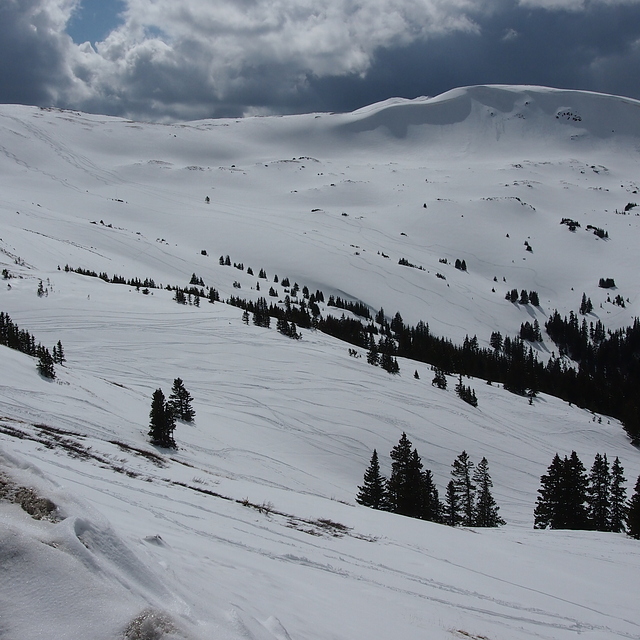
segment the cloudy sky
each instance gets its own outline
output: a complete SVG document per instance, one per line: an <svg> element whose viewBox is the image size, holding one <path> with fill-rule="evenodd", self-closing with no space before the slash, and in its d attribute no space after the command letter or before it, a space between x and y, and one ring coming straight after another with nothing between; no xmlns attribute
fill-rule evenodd
<svg viewBox="0 0 640 640"><path fill-rule="evenodd" d="M454 87L483 83L533 84L607 92L640 99L640 0L0 0L0 102L63 107L98 113L161 121L250 114L350 110L394 96L436 95Z"/></svg>

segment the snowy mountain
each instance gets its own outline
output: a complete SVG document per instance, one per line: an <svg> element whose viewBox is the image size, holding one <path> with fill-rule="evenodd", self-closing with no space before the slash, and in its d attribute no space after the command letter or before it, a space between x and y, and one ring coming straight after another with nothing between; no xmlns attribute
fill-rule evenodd
<svg viewBox="0 0 640 640"><path fill-rule="evenodd" d="M617 420L593 414L547 394L529 401L479 379L466 381L476 390L477 409L461 401L452 389L435 389L428 365L401 359L398 377L366 364L366 353L319 331L301 329L301 341L242 321L242 309L224 304L177 305L168 286L188 287L193 273L224 299L285 301L284 278L308 288L418 323L458 344L473 334L485 348L493 331L515 337L524 321L544 323L553 311L577 313L584 293L594 304L587 319L613 330L629 326L640 313L639 200L640 102L611 96L533 87L483 86L410 101L395 99L349 113L152 124L65 111L6 105L0 107L0 268L0 309L47 347L62 342L67 360L52 381L39 376L32 357L0 346L0 555L0 636L8 638L251 638L490 638L634 638L640 634L635 593L640 559L639 543L621 534L533 530L533 511L541 477L554 455L576 451L587 467L597 452L620 458L631 490L640 470L640 457ZM454 458L464 449L476 463L486 455L505 527L487 530L448 527L360 507L353 500L374 447L387 476L391 465L388 454L404 430L417 448L443 496ZM147 439L151 395L159 387L167 393L178 376L194 396L195 423L176 425L177 451L154 448ZM26 513L15 496L49 499L58 508L42 521ZM75 273L75 269L155 282L148 290ZM513 289L538 292L541 305L513 304L504 298ZM547 335L534 349L543 362L557 349ZM600 278L614 278L616 290L599 287ZM323 304L322 315L343 312Z"/></svg>

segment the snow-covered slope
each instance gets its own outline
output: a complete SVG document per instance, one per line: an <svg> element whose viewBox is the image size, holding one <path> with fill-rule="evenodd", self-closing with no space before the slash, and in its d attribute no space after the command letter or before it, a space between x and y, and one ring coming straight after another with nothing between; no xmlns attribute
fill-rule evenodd
<svg viewBox="0 0 640 640"><path fill-rule="evenodd" d="M471 381L480 402L477 410L459 400L453 391L433 388L429 368L402 360L397 378L348 355L347 344L307 330L300 342L242 322L239 309L223 305L177 306L170 291L143 292L57 269L65 265L185 287L193 272L222 294L256 298L273 285L274 275L383 309L458 341L475 332L484 344L495 329L514 336L523 321L576 310L585 291L608 329L627 325L638 313L638 208L615 214L637 200L639 103L615 97L528 87L471 87L431 99L389 101L350 113L156 125L16 106L0 106L0 264L13 277L0 283L0 308L47 346L62 340L68 361L54 382L42 379L30 357L0 346L0 472L11 496L22 485L58 504L56 522L34 520L14 503L0 502L0 635L9 638L376 638L614 638L637 638L635 586L640 562L639 544L622 535L532 530L532 514L540 479L554 454L576 451L587 466L597 451L620 459L631 482L640 474L640 459L618 423L544 396L533 403L480 381ZM496 498L508 525L495 531L453 529L357 507L353 498L374 446L388 475L388 452L405 430L443 494L452 461L464 448L475 462L488 457ZM151 394L160 386L167 392L179 376L194 397L195 425L178 424L176 453L157 451L146 442ZM541 308L513 305L503 298L513 288L539 291ZM627 306L611 305L597 280L612 276ZM221 253L244 265L244 270L218 265ZM565 216L581 222L574 234L559 222ZM596 238L586 225L607 229L609 240ZM468 273L453 269L455 258L466 260ZM255 291L260 267L270 277ZM398 265L400 257L425 270ZM35 295L41 279L48 295Z"/></svg>

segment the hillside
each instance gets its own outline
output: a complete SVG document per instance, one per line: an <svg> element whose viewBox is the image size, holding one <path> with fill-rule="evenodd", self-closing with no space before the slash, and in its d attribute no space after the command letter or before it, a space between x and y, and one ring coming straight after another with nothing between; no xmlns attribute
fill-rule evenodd
<svg viewBox="0 0 640 640"><path fill-rule="evenodd" d="M241 320L242 310L226 304L177 305L166 285L186 287L194 273L224 300L233 295L255 301L273 286L283 301L283 279L394 315L398 310L406 322L426 321L433 333L460 343L474 333L485 347L493 330L515 337L523 321L545 321L553 310L577 313L583 292L594 302L590 318L613 330L630 325L639 314L638 253L638 183L640 103L610 96L530 87L470 87L429 99L388 101L350 114L317 114L162 125L20 106L0 106L0 264L9 277L0 282L0 308L47 346L61 339L68 360L52 381L41 378L31 357L0 346L0 476L8 485L32 487L58 505L56 522L34 520L16 505L2 501L0 627L7 638L359 638L575 638L637 638L635 585L640 562L639 543L621 534L532 530L538 484L553 456L575 450L588 468L597 452L622 460L630 491L640 471L640 457L617 421L543 394L532 402L480 379L467 381L478 395L478 409L459 400L452 389L435 389L428 365L399 358L400 376L392 376L347 353L350 346L318 331L303 329L299 342ZM355 506L354 496L374 447L388 476L390 450L405 430L443 495L453 459L464 449L476 463L487 456L505 527L493 530L455 529ZM151 394L180 376L194 397L196 422L176 427L177 452L154 449L147 440ZM64 266L155 282L150 291L65 271ZM504 295L513 288L538 291L540 307L509 303ZM544 361L556 348L547 336L535 349ZM599 288L599 278L615 278L616 291ZM573 233L561 218L580 222ZM467 272L454 268L456 258L466 262ZM220 255L241 267L219 265ZM606 300L622 295L624 306Z"/></svg>

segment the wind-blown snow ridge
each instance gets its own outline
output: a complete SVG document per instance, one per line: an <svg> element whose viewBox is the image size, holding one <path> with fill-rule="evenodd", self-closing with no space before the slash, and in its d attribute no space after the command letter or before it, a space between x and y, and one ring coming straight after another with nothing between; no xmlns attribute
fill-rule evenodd
<svg viewBox="0 0 640 640"><path fill-rule="evenodd" d="M389 101L350 113L154 125L73 112L0 106L0 271L0 308L47 346L61 339L68 360L53 383L39 376L32 358L0 346L0 476L56 503L56 518L35 520L16 504L0 500L0 635L7 638L184 639L467 638L501 640L638 638L636 583L640 562L638 542L616 534L532 530L533 512L540 477L554 456L575 450L588 467L597 451L621 459L630 486L640 472L640 459L618 422L543 395L532 404L482 380L465 380L479 396L476 410L448 391L432 388L429 367L402 360L396 377L349 355L348 345L308 330L299 342L241 321L241 310L223 304L177 305L167 289L143 291L64 271L64 265L184 287L194 273L222 294L257 299L273 286L284 301L282 278L404 317L406 323L428 322L432 331L460 343L468 333L487 346L492 330L515 336L523 322L577 310L584 291L595 307L586 319L614 329L630 324L640 308L637 210L638 192L639 102L615 97L534 87L487 86L462 88L434 98ZM486 455L506 527L492 531L452 529L358 507L353 499L374 447L388 475L390 450L405 430L443 495L453 459L464 449L476 463ZM175 453L154 449L147 439L151 395L158 386L168 392L175 377L181 377L194 398L196 422L177 425ZM541 306L512 304L503 297L512 288L538 291ZM624 308L597 284L600 277L614 277ZM548 339L534 348L543 359L556 348ZM574 233L559 222L566 216L581 223ZM607 229L609 239L597 238L587 226ZM221 254L244 268L220 266ZM468 272L454 269L455 259L465 259ZM399 265L401 258L425 270ZM36 295L40 280L48 295Z"/></svg>
<svg viewBox="0 0 640 640"><path fill-rule="evenodd" d="M638 137L640 133L639 101L631 99L584 91L573 91L531 86L482 85L452 90L434 98L420 98L413 100L387 101L353 112L351 122L344 127L350 131L360 132L385 127L397 137L406 138L409 127L438 127L462 123L473 115L475 127L478 120L488 116L494 119L496 128L504 126L506 121L516 118L525 121L532 118L536 120L555 118L560 125L569 124L599 138L607 138L613 135ZM523 131L515 127L516 136ZM549 134L555 129L548 125Z"/></svg>

